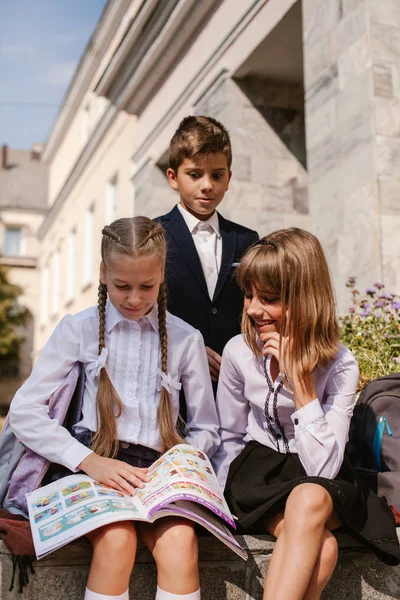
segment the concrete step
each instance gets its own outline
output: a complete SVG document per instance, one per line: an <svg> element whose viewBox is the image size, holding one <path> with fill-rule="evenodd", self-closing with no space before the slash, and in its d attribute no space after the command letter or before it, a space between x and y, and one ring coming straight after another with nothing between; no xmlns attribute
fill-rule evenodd
<svg viewBox="0 0 400 600"><path fill-rule="evenodd" d="M199 536L202 600L261 600L266 569L274 546L273 538L269 536L238 536L239 542L248 549L249 557L247 562L243 561L212 536ZM0 540L0 600L82 600L91 558L90 543L83 539L65 547L34 563L35 575L30 575L30 582L22 594L18 594L17 589L9 592L12 570L11 556L5 545ZM349 538L338 534L340 550L339 562L333 577L323 596L323 600L400 600L400 567L389 567L384 565ZM138 550L136 563L131 577L130 592L132 600L154 600L156 585L156 569L150 553L142 546Z"/></svg>

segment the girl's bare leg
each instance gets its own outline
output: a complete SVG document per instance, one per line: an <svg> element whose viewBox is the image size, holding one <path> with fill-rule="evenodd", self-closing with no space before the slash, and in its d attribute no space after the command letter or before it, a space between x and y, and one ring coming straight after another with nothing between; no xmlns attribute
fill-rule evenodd
<svg viewBox="0 0 400 600"><path fill-rule="evenodd" d="M321 485L306 483L298 486L294 489L288 498L283 518L275 519L268 523L267 530L278 538L271 560L267 575L263 600L303 600L312 580L316 584L310 588L313 594L317 581L320 585L326 578L322 573L322 567L325 575L329 568L332 574L336 562L337 554L333 563L333 554L329 562L326 549L319 570L319 575L313 578L317 563L325 543L325 531L338 526L340 522L334 517L332 500L328 492Z"/></svg>
<svg viewBox="0 0 400 600"><path fill-rule="evenodd" d="M93 545L93 555L87 585L88 589L99 594L117 596L124 594L129 586L129 581L135 559L137 544L137 536L135 528L132 522L118 522L92 531L87 536Z"/></svg>
<svg viewBox="0 0 400 600"><path fill-rule="evenodd" d="M180 518L166 517L157 521L153 524L141 523L138 526L139 535L152 554L157 565L158 577L158 586L163 590L172 594L181 595L191 594L199 591L198 552L197 538L194 530L194 526L190 521Z"/></svg>
<svg viewBox="0 0 400 600"><path fill-rule="evenodd" d="M338 545L336 539L330 531L325 530L323 538L321 550L315 566L311 580L307 590L304 596L304 600L319 600L323 591L330 580L335 569L338 557Z"/></svg>

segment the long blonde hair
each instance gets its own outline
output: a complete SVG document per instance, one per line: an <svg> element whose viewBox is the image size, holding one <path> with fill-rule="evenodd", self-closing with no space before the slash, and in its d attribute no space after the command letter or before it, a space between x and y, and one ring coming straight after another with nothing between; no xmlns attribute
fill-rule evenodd
<svg viewBox="0 0 400 600"><path fill-rule="evenodd" d="M103 265L107 267L108 262L125 256L130 257L155 256L159 258L163 271L165 267L166 253L166 243L162 226L146 217L136 217L116 220L109 226L104 227L102 231L101 254ZM101 456L114 457L118 450L117 427L116 420L123 413L123 405L109 377L107 370L104 366L100 372L99 384L96 398L97 416L97 430L92 442L92 449ZM163 452L174 445L182 442L174 422L173 409L169 392L163 386L161 390L157 416L163 448ZM168 342L166 320L167 297L165 283L161 282L158 297L158 322L161 356L161 370L167 375L168 349ZM100 355L105 345L106 305L107 299L107 286L100 281L98 291L99 333L99 341L98 354Z"/></svg>
<svg viewBox="0 0 400 600"><path fill-rule="evenodd" d="M294 371L300 376L310 375L317 366L327 364L338 352L340 336L332 284L328 266L321 244L315 236L308 232L297 228L290 228L271 233L249 248L242 259L237 271L237 279L245 295L252 296L254 289L258 295L271 294L278 297L282 305L281 334L280 352L283 369L290 381ZM246 342L256 356L261 356L255 325L251 317L243 309L242 320L242 332ZM282 356L282 335L289 338L291 345L285 356Z"/></svg>

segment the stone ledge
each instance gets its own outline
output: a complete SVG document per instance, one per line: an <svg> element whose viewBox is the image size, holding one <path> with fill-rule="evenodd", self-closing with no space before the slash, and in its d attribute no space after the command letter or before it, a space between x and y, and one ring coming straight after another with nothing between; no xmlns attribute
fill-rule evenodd
<svg viewBox="0 0 400 600"><path fill-rule="evenodd" d="M275 543L271 536L238 536L238 541L249 550L249 558L246 563L212 536L199 536L200 570L202 590L202 600L261 600L265 571ZM34 563L35 575L30 576L30 584L25 589L23 594L8 591L11 579L12 565L10 554L4 543L0 541L0 600L82 600L91 557L90 543L83 538L67 546ZM381 563L363 548L346 536L338 535L340 554L338 566L332 579L323 596L323 600L397 600L400 596L400 567L389 567ZM131 597L135 600L150 600L154 599L156 586L155 567L151 554L140 545L130 587Z"/></svg>

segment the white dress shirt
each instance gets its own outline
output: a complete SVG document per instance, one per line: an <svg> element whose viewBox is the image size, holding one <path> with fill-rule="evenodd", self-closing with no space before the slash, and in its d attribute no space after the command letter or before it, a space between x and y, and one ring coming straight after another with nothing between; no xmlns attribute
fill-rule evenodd
<svg viewBox="0 0 400 600"><path fill-rule="evenodd" d="M221 264L222 250L222 239L220 231L218 215L216 210L206 221L202 221L197 218L178 204L178 208L181 213L192 236L201 264L210 298L212 299L214 294L215 289Z"/></svg>
<svg viewBox="0 0 400 600"><path fill-rule="evenodd" d="M107 371L123 404L123 412L117 423L118 440L142 445L161 451L161 440L157 420L157 411L161 388L160 349L157 306L146 316L137 321L125 319L109 301L106 310L106 351L100 359L98 355L98 341L99 319L97 307L91 307L73 316L68 315L61 320L40 355L30 376L15 395L10 408L10 424L15 434L25 445L49 460L63 465L73 471L91 451L72 437L62 425L48 417L48 402L51 394L58 389L77 360L83 363L86 375L82 419L76 427L96 431L96 398L100 365L108 352ZM218 422L204 343L200 332L179 318L167 313L168 350L168 370L170 378L171 397L176 420L179 410L179 389L181 383L184 390L187 407L188 442L201 449L211 456L219 445Z"/></svg>
<svg viewBox="0 0 400 600"><path fill-rule="evenodd" d="M313 375L318 398L296 411L292 393L284 387L280 375L273 383L270 372L271 355L267 357L264 370L264 359L255 357L240 334L230 340L224 349L217 393L217 410L219 414L221 445L212 460L220 482L224 487L230 464L248 442L253 440L282 453L297 453L307 475L335 478L342 464L352 414L359 373L357 362L349 350L341 345L337 356L325 367L316 368ZM274 398L276 398L276 409L274 412ZM267 377L272 385L269 390Z"/></svg>

